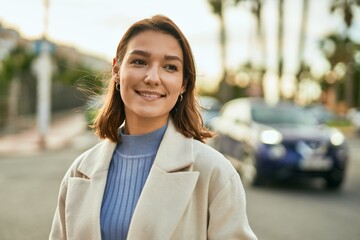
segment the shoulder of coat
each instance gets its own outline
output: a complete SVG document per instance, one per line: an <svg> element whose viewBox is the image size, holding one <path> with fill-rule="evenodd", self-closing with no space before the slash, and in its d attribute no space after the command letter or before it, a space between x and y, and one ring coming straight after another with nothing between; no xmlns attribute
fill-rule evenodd
<svg viewBox="0 0 360 240"><path fill-rule="evenodd" d="M221 153L209 145L196 140L194 140L193 149L194 147L194 164L201 169L207 169L211 171L219 171L224 174L229 176L233 175L236 171L230 161Z"/></svg>

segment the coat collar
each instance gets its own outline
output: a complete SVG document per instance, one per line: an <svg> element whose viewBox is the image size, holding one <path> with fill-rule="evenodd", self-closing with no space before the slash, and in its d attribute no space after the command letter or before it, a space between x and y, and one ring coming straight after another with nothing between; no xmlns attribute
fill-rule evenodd
<svg viewBox="0 0 360 240"><path fill-rule="evenodd" d="M181 133L177 131L174 124L172 120L170 120L167 129L161 142L154 163L158 167L166 172L171 172L179 170L184 168L190 165L194 162L193 151L193 139L184 137Z"/></svg>
<svg viewBox="0 0 360 240"><path fill-rule="evenodd" d="M177 131L172 120L170 120L163 138L160 144L158 152L154 162L155 165L167 172L178 171L176 170L182 169L192 164L194 160L193 153L193 146L191 138L187 138ZM89 178L91 178L100 172L108 170L113 153L116 147L116 143L106 139L85 153L84 154L84 159L79 166L77 170Z"/></svg>
<svg viewBox="0 0 360 240"><path fill-rule="evenodd" d="M191 167L194 162L193 147L193 139L185 137L177 131L172 121L170 121L159 147L156 157L133 214L128 235L128 239L170 239L183 215L189 203L196 185L199 176L199 172L194 172ZM92 189L97 187L104 190L106 182L106 174L101 175L100 173L108 170L113 153L117 145L109 140L105 140L87 152L85 154L78 170L90 179L95 178L92 184ZM94 207L100 209L102 195L100 195ZM90 186L82 183L80 187L87 188ZM98 221L94 227L99 229L100 225ZM96 180L95 176L103 176ZM100 229L97 230L98 234L100 234ZM94 199L88 201L96 201Z"/></svg>
<svg viewBox="0 0 360 240"><path fill-rule="evenodd" d="M83 159L80 164L77 170L88 178L90 179L94 177L96 175L101 172L106 171L109 169L110 162L112 158L113 153L116 147L116 143L113 142L107 139L106 139L95 146L83 154Z"/></svg>
<svg viewBox="0 0 360 240"><path fill-rule="evenodd" d="M128 239L170 239L183 215L189 203L200 173L189 170L194 162L193 149L193 139L185 137L177 131L172 121L170 121L159 148L157 155L135 209L131 222L128 235Z"/></svg>

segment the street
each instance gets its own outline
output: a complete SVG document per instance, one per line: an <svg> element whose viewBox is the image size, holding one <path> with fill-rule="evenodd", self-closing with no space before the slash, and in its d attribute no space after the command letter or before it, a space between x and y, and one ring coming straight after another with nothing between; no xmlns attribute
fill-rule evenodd
<svg viewBox="0 0 360 240"><path fill-rule="evenodd" d="M0 208L0 240L37 240L48 239L48 237L57 201L57 197L59 189L59 185L67 169L73 160L86 149L98 142L90 132L85 134L75 137L69 145L61 150L51 150L40 153L36 153L13 155L0 155L0 189L1 193Z"/></svg>
<svg viewBox="0 0 360 240"><path fill-rule="evenodd" d="M345 184L340 191L331 191L322 189L317 182L307 183L276 184L259 187L246 186L248 215L251 226L259 239L270 240L301 240L305 239L318 240L325 240L360 239L360 138L351 139L351 159ZM0 217L0 240L36 240L47 239L50 230L52 219L56 204L58 191L60 182L67 168L76 157L87 148L95 143L95 139L89 140L90 134L77 139L68 147L62 150L51 150L40 153L21 155L0 156L0 186L1 194Z"/></svg>
<svg viewBox="0 0 360 240"><path fill-rule="evenodd" d="M355 240L360 239L360 137L350 140L351 157L347 177L342 189L338 191L332 191L323 189L321 183L316 181L301 183L276 184L260 187L246 187L247 197L248 215L251 226L256 233L259 239L270 240L301 240L305 239L318 240L337 240L350 239Z"/></svg>

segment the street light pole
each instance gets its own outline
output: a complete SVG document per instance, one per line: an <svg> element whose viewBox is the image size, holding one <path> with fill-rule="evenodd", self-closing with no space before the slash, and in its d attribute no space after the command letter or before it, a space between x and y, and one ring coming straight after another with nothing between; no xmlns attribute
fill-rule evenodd
<svg viewBox="0 0 360 240"><path fill-rule="evenodd" d="M37 77L37 124L39 137L38 140L38 145L40 149L46 149L46 137L48 130L50 122L51 108L51 87L52 65L50 53L50 45L47 40L48 20L48 16L49 0L44 0L44 24L43 39L40 44L40 48L39 55L35 60L33 65L35 73Z"/></svg>

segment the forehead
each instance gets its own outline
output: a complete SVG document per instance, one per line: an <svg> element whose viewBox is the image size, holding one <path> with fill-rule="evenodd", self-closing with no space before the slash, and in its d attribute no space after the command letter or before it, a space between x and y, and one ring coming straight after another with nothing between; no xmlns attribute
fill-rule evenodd
<svg viewBox="0 0 360 240"><path fill-rule="evenodd" d="M183 57L183 53L180 44L176 38L170 34L159 31L149 30L141 32L136 35L129 40L127 47L127 52L130 52L134 50L142 50L146 51L150 53L159 52L163 52L169 55L176 55L182 59Z"/></svg>

